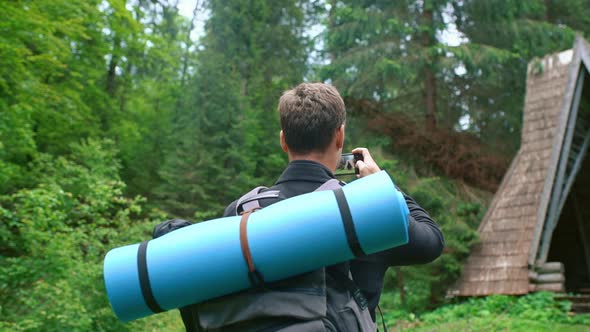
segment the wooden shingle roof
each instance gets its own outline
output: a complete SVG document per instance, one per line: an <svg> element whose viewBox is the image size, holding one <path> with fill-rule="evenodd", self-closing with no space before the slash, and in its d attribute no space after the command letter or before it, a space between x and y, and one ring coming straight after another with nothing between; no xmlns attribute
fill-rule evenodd
<svg viewBox="0 0 590 332"><path fill-rule="evenodd" d="M528 65L526 92L521 139L521 146L492 201L490 206L479 228L480 244L476 246L465 264L461 278L450 291L451 295L464 296L475 296L495 294L524 294L529 292L529 272L534 264L542 235L560 153L573 94L580 69L584 65L580 58L589 56L588 45L583 39L577 38L574 49L547 56L540 60L533 61Z"/></svg>

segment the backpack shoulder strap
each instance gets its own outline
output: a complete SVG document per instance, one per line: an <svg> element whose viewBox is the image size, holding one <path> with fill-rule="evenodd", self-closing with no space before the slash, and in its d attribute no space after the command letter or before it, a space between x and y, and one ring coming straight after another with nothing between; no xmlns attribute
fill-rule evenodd
<svg viewBox="0 0 590 332"><path fill-rule="evenodd" d="M267 199L271 198L278 199L280 195L280 190L266 190L270 188L264 186L260 186L253 189L249 192L245 194L237 200L236 206L235 215L238 215L242 212L261 207L260 202L261 199ZM343 186L345 184L340 181L336 179L330 179L324 183L314 191L333 190L337 189Z"/></svg>
<svg viewBox="0 0 590 332"><path fill-rule="evenodd" d="M275 198L279 197L279 190L265 190L269 188L264 186L260 186L253 189L238 199L236 206L235 215L239 215L241 211L247 211L252 209L261 207L260 202L261 199Z"/></svg>
<svg viewBox="0 0 590 332"><path fill-rule="evenodd" d="M334 190L339 188L343 186L344 184L340 181L336 179L330 179L324 183L314 191Z"/></svg>
<svg viewBox="0 0 590 332"><path fill-rule="evenodd" d="M360 289L352 279L350 271L345 275L332 269L325 269L326 284L328 293L332 293L327 298L338 298L334 292L338 292L338 289L346 291L351 298L350 302L345 305L351 309L356 313L356 321L361 331L375 331L376 327L368 310L368 301ZM314 191L331 190L336 190L347 184L336 179L330 179ZM332 310L328 310L328 320L335 319L337 327L345 321L344 317L337 313L334 317L329 317ZM343 331L347 326L341 326ZM386 328L384 331L387 332Z"/></svg>

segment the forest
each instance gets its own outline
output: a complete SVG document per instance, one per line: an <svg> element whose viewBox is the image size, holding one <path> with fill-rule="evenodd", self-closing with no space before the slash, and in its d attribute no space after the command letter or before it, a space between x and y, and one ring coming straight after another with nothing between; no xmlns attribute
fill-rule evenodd
<svg viewBox="0 0 590 332"><path fill-rule="evenodd" d="M197 222L220 217L226 205L258 185L271 186L289 161L279 146L277 102L282 92L304 81L332 83L341 93L347 106L347 152L358 145L370 148L380 166L430 213L446 234L445 254L429 265L392 268L387 272L382 306L388 324L418 317L438 321L427 313L450 302L445 291L460 275L461 265L478 239L476 230L492 197L519 146L527 64L537 57L571 48L576 35L590 37L590 1L586 0L273 0L16 0L0 2L0 331L183 331L177 310L127 323L117 321L106 297L101 265L107 250L151 238L153 227L166 219L181 218ZM517 307L511 300L490 298L490 308L503 301Z"/></svg>

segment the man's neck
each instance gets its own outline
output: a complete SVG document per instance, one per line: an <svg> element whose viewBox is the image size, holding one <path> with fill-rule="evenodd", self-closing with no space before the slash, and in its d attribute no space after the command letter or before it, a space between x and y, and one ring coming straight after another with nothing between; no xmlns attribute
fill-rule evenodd
<svg viewBox="0 0 590 332"><path fill-rule="evenodd" d="M320 163L329 169L333 172L335 172L337 165L337 161L327 153L310 152L305 154L295 154L289 153L289 161L300 160L308 160Z"/></svg>

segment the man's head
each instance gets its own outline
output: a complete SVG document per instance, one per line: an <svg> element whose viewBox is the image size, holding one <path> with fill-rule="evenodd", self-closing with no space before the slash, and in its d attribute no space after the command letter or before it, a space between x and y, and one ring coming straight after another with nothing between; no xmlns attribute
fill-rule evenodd
<svg viewBox="0 0 590 332"><path fill-rule="evenodd" d="M344 126L346 118L345 105L337 90L332 86L321 83L302 83L296 87L283 93L279 101L278 109L280 114L281 134L281 143L284 150L288 152L290 156L328 155L332 159L338 159L342 148L344 137ZM332 169L331 160L328 166ZM337 153L339 156L331 156Z"/></svg>

